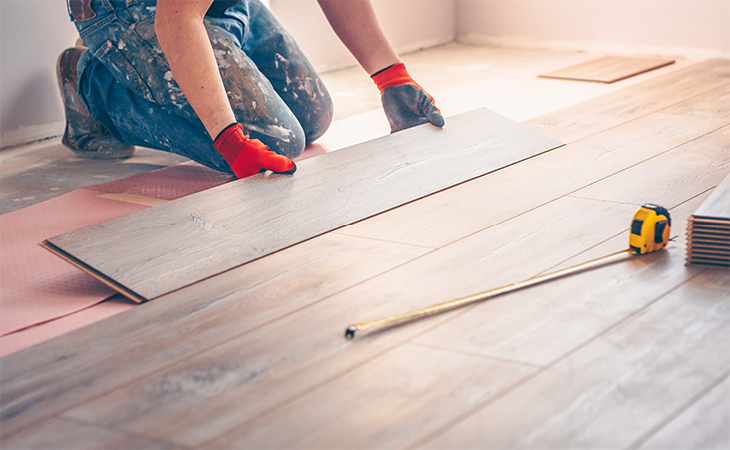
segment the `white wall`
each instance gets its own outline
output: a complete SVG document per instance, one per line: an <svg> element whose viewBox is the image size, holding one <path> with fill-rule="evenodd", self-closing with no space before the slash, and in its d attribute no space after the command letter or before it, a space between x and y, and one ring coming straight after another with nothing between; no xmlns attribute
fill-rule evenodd
<svg viewBox="0 0 730 450"><path fill-rule="evenodd" d="M730 55L730 0L459 0L457 8L457 33L460 40L477 43L499 43L530 46L539 41L543 46L614 52L677 55L695 58Z"/></svg>
<svg viewBox="0 0 730 450"><path fill-rule="evenodd" d="M64 0L0 0L0 138L0 147L22 143L61 133L62 127L63 111L55 74L55 61L64 49L73 45L77 37L76 29L70 20Z"/></svg>
<svg viewBox="0 0 730 450"><path fill-rule="evenodd" d="M373 0L375 11L386 35L398 53L402 53L453 41L456 34L456 0ZM329 70L353 65L357 63L339 41L327 22L315 0L270 0L271 9L283 25L294 37L318 70Z"/></svg>

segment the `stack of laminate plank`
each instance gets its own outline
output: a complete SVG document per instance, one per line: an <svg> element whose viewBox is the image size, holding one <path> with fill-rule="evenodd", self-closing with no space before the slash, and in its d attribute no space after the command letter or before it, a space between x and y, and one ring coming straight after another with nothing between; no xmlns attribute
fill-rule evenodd
<svg viewBox="0 0 730 450"><path fill-rule="evenodd" d="M688 219L687 238L687 264L702 264L726 266L730 266L730 176L727 176L713 192L696 212Z"/></svg>

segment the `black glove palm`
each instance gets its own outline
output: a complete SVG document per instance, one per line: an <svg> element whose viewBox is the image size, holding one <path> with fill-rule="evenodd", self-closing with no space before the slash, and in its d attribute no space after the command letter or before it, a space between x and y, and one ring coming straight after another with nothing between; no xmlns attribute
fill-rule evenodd
<svg viewBox="0 0 730 450"><path fill-rule="evenodd" d="M445 122L443 117L432 101L430 96L426 92L411 84L401 84L403 85L389 87L383 90L381 97L382 104L387 117L390 124L392 133L415 126L426 123L430 123L437 127L443 127Z"/></svg>

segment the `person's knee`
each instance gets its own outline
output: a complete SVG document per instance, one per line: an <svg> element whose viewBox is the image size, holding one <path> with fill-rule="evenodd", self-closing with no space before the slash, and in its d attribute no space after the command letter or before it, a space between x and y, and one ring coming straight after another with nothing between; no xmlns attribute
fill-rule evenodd
<svg viewBox="0 0 730 450"><path fill-rule="evenodd" d="M244 129L248 128L251 139L259 139L273 151L278 154L286 156L291 159L295 158L301 155L307 143L305 132L301 126L295 122L286 127L278 123L261 126L248 126L244 125Z"/></svg>
<svg viewBox="0 0 730 450"><path fill-rule="evenodd" d="M323 88L324 95L320 95L316 98L312 100L312 106L308 115L303 121L302 125L303 126L307 144L312 143L326 132L332 122L333 116L333 103L327 91Z"/></svg>

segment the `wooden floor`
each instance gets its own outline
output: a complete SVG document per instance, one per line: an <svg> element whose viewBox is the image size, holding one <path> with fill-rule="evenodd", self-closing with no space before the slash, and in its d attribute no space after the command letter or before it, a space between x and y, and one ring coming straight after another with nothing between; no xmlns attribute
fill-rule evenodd
<svg viewBox="0 0 730 450"><path fill-rule="evenodd" d="M128 312L0 360L3 448L730 448L730 271L684 264L687 220L730 171L730 60L712 60L525 122L528 126L568 145L287 249L156 299ZM626 248L631 216L645 201L670 208L674 240L668 249L497 298L482 304L346 341L342 335L347 324L378 318L489 289Z"/></svg>

